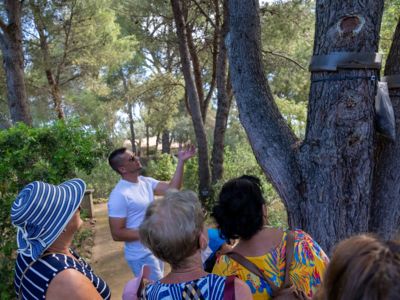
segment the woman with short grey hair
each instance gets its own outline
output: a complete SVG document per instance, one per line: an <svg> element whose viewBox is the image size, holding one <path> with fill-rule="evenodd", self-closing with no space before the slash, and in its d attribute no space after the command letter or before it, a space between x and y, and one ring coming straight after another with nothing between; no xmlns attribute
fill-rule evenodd
<svg viewBox="0 0 400 300"><path fill-rule="evenodd" d="M152 300L157 299L197 299L196 297L213 300L219 300L224 298L224 292L228 294L226 282L232 281L234 285L233 291L236 299L252 299L249 287L243 282L238 279L223 277L208 273L203 270L201 256L201 251L207 248L208 240L207 233L204 223L204 216L201 205L195 193L191 191L180 191L173 190L168 192L162 200L152 202L146 212L144 220L139 229L140 241L151 250L155 256L171 265L171 272L161 279L146 286L142 293L142 298Z"/></svg>

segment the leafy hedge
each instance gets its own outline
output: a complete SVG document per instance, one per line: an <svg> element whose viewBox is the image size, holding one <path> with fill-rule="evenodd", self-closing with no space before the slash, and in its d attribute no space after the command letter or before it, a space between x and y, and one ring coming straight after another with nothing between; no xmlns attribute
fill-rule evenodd
<svg viewBox="0 0 400 300"><path fill-rule="evenodd" d="M15 231L10 222L10 210L12 202L20 189L31 181L39 180L57 184L75 177L78 170L89 174L96 166L100 160L104 160L109 151L105 135L90 128L83 126L76 121L65 123L60 121L34 129L23 124L19 124L7 130L0 131L0 237L0 299L13 299L14 295L13 288L13 271L16 245L15 238Z"/></svg>

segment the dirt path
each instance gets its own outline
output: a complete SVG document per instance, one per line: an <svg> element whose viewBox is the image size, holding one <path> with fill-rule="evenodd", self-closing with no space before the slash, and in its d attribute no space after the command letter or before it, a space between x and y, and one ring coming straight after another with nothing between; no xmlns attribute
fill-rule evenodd
<svg viewBox="0 0 400 300"><path fill-rule="evenodd" d="M126 282L133 277L133 275L124 258L123 246L123 242L113 242L108 224L107 207L106 203L95 205L95 214L96 220L94 245L92 255L91 264L96 274L102 277L107 282L111 289L113 300L117 299L121 299L123 288Z"/></svg>

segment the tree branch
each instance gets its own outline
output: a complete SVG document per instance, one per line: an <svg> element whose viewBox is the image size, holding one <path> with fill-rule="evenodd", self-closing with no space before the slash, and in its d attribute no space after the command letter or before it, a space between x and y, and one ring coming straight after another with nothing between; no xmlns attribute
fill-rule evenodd
<svg viewBox="0 0 400 300"><path fill-rule="evenodd" d="M301 69L306 71L307 69L298 62L295 60L283 54L274 52L272 51L267 50L263 50L262 53L264 54L268 54L274 56L280 57L285 59L293 63Z"/></svg>
<svg viewBox="0 0 400 300"><path fill-rule="evenodd" d="M229 4L229 14L230 34L228 38L228 52L230 64L231 78L235 96L240 114L239 114L241 122L244 127L257 160L288 208L295 211L298 202L302 199L297 188L301 177L295 150L297 139L281 114L274 100L264 74L260 40L260 24L258 6L258 0L247 1L231 0Z"/></svg>
<svg viewBox="0 0 400 300"><path fill-rule="evenodd" d="M192 0L192 1L196 6L204 17L208 20L209 23L215 28L216 26L212 19L209 16L209 14L207 14L196 0Z"/></svg>

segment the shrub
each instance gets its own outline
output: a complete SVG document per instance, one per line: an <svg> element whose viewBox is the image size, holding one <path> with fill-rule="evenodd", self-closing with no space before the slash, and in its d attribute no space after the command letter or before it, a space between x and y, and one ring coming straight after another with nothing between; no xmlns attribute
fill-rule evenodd
<svg viewBox="0 0 400 300"><path fill-rule="evenodd" d="M10 211L12 203L15 197L14 194L0 194L0 236L1 234L0 245L0 299L8 300L9 299L14 299L13 277L14 273L13 272L14 264L16 256L16 232L15 228L11 225L10 218Z"/></svg>
<svg viewBox="0 0 400 300"><path fill-rule="evenodd" d="M120 178L120 176L109 166L107 158L103 160L99 161L95 168L93 168L90 174L86 174L86 172L80 171L77 172L77 176L82 179L88 184L88 188L94 189L93 197L96 199L101 198L108 198L112 190Z"/></svg>
<svg viewBox="0 0 400 300"><path fill-rule="evenodd" d="M146 176L152 177L158 180L163 181L167 181L171 180L176 168L177 160L176 158L169 154L164 153L157 156L148 162L146 169Z"/></svg>
<svg viewBox="0 0 400 300"><path fill-rule="evenodd" d="M10 207L18 192L23 186L32 181L39 180L57 184L76 176L78 170L89 174L96 166L99 161L104 159L107 152L106 138L103 134L81 125L76 121L66 123L59 121L52 124L37 128L28 127L23 124L19 124L7 130L0 131L0 237L0 293L1 299L14 299L13 278L13 270L16 253L15 231L10 221Z"/></svg>
<svg viewBox="0 0 400 300"><path fill-rule="evenodd" d="M29 182L36 180L40 180L56 184L76 176L76 171L81 170L89 174L101 158L105 157L106 149L104 134L85 128L75 121L68 123L58 121L51 125L38 128L30 128L23 124L19 124L7 130L0 131L0 156L2 159L0 162L0 192L16 192Z"/></svg>

